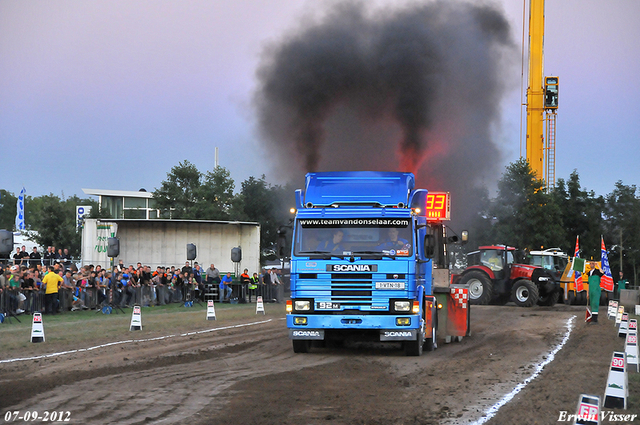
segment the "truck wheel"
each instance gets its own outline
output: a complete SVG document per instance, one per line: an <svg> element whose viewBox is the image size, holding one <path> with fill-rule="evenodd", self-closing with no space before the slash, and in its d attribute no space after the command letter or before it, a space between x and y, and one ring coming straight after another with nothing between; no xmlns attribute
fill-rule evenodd
<svg viewBox="0 0 640 425"><path fill-rule="evenodd" d="M293 351L296 353L308 353L310 350L311 345L311 341L309 340L293 340Z"/></svg>
<svg viewBox="0 0 640 425"><path fill-rule="evenodd" d="M538 305L543 306L551 306L555 305L558 301L560 294L559 292L555 291L551 293L540 297L538 301Z"/></svg>
<svg viewBox="0 0 640 425"><path fill-rule="evenodd" d="M424 336L420 331L416 341L405 341L404 344L405 354L408 356L421 356L423 351L424 340Z"/></svg>
<svg viewBox="0 0 640 425"><path fill-rule="evenodd" d="M489 303L493 296L493 289L491 280L487 275L479 271L471 271L463 276L460 281L461 284L468 287L469 299L470 304L475 305L485 305Z"/></svg>
<svg viewBox="0 0 640 425"><path fill-rule="evenodd" d="M539 298L539 294L538 287L534 283L529 280L522 279L524 280L520 280L513 285L512 292L512 297L517 306L524 307L529 307L534 306L537 302Z"/></svg>
<svg viewBox="0 0 640 425"><path fill-rule="evenodd" d="M569 291L568 294L566 304L571 305L575 305L576 303L576 299L575 292L573 291Z"/></svg>

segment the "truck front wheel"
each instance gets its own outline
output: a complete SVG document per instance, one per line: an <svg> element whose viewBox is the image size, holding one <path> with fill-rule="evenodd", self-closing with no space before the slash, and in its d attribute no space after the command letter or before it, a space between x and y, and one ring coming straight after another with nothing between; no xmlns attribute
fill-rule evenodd
<svg viewBox="0 0 640 425"><path fill-rule="evenodd" d="M512 292L512 297L515 304L521 307L529 307L534 306L537 302L539 298L539 292L538 288L532 281L523 279L524 280L520 280L513 285Z"/></svg>
<svg viewBox="0 0 640 425"><path fill-rule="evenodd" d="M311 341L309 340L293 340L293 351L296 353L308 353L310 350L311 345Z"/></svg>
<svg viewBox="0 0 640 425"><path fill-rule="evenodd" d="M434 351L437 347L437 310L432 313L432 328L431 337L424 341L424 349L427 351Z"/></svg>
<svg viewBox="0 0 640 425"><path fill-rule="evenodd" d="M485 305L489 303L493 296L493 286L490 278L484 273L480 271L470 271L470 272L461 277L460 283L468 287L469 298L472 305Z"/></svg>
<svg viewBox="0 0 640 425"><path fill-rule="evenodd" d="M417 340L413 341L405 341L404 344L405 354L408 356L421 356L423 351L424 340L424 336L421 331L418 334Z"/></svg>

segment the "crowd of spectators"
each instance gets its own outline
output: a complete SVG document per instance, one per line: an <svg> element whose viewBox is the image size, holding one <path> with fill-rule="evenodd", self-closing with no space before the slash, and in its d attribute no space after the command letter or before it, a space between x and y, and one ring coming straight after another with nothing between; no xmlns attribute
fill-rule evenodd
<svg viewBox="0 0 640 425"><path fill-rule="evenodd" d="M188 260L182 268L158 266L154 269L139 262L135 265L125 266L122 261L110 271L100 266L87 265L78 269L67 249L48 248L42 256L35 247L29 254L24 247L16 249L8 264L0 264L0 314L18 314L40 312L47 314L84 309L97 309L106 306L125 308L135 304L144 306L165 305L169 303L190 301L201 302L211 299L227 302L249 302L261 295L265 301L282 302L282 283L277 271L273 269L250 275L247 269L239 276L232 278L230 273L223 274L212 264L204 271L196 261L192 265Z"/></svg>

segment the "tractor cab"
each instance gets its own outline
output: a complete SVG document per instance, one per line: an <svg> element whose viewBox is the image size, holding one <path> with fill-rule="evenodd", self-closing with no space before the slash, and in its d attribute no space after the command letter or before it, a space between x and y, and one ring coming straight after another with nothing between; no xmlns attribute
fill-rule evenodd
<svg viewBox="0 0 640 425"><path fill-rule="evenodd" d="M468 254L468 266L484 266L493 272L493 278L498 281L508 279L510 275L510 267L515 261L515 248L501 245L496 245L494 246L483 246L479 247L479 250Z"/></svg>

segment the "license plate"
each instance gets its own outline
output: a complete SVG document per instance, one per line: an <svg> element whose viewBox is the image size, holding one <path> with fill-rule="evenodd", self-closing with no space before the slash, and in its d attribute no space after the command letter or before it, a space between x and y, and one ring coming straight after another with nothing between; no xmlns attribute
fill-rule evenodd
<svg viewBox="0 0 640 425"><path fill-rule="evenodd" d="M327 302L320 302L316 303L316 310L331 310L340 309L340 305L339 303Z"/></svg>
<svg viewBox="0 0 640 425"><path fill-rule="evenodd" d="M378 289L387 289L404 290L405 288L405 282L375 282L375 288Z"/></svg>

